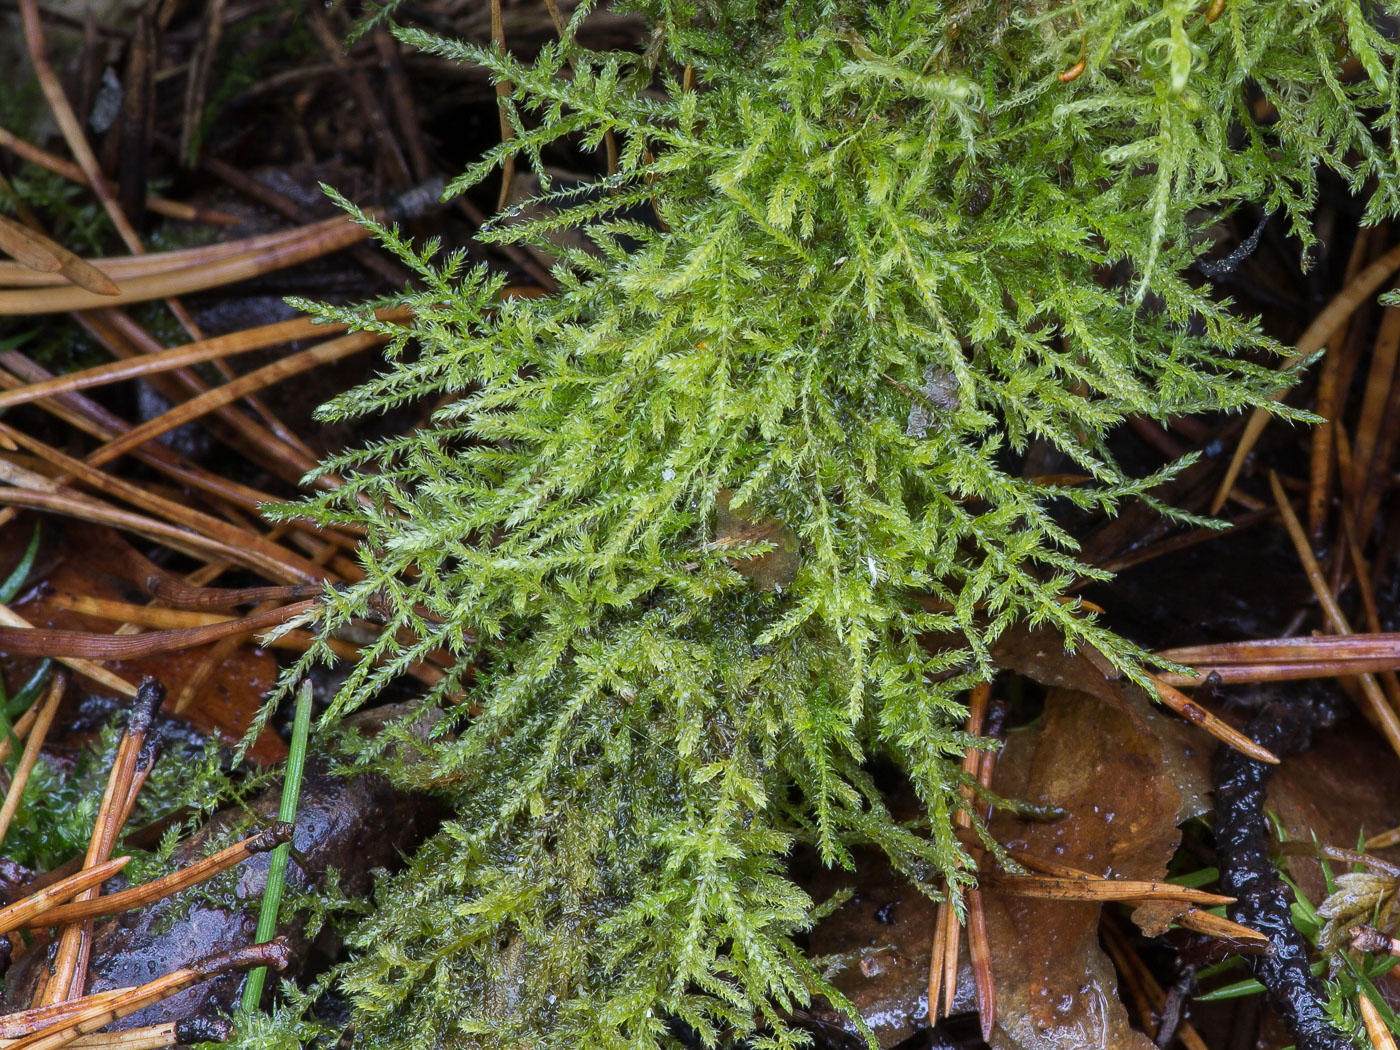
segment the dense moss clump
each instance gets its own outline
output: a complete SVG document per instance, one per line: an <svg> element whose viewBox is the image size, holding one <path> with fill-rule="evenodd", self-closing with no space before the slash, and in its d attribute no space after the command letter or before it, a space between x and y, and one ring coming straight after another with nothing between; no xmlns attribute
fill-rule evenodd
<svg viewBox="0 0 1400 1050"><path fill-rule="evenodd" d="M431 426L327 461L347 484L282 512L365 529L364 580L329 598L322 631L374 614L389 626L337 695L331 716L357 706L430 650L449 649L457 667L422 700L440 719L431 741L361 756L452 801L456 817L383 890L342 977L364 1046L653 1047L683 1028L707 1045L784 1046L800 1041L784 1012L831 988L794 941L817 907L787 876L786 855L800 841L840 865L854 842L874 843L926 891L970 880L951 823L965 738L959 692L990 674L988 645L1012 622L1046 623L1133 673L1145 655L1077 608L1069 583L1093 574L1054 514L1056 502L1109 512L1164 480L1128 476L1106 442L1121 420L1274 405L1276 346L1187 272L1213 245L1204 228L1249 201L1307 242L1320 165L1369 195L1368 222L1400 213L1394 41L1377 29L1381 4L1350 0L1081 0L1077 3L651 0L644 52L592 53L568 33L527 66L502 53L404 30L409 45L492 70L515 133L453 185L484 181L512 154L542 169L544 210L498 216L486 238L549 247L560 227L581 229L598 250L563 249L554 296L501 299L502 279L383 230L384 242L422 278L406 329L373 321L364 310L322 310L392 333L387 373L325 406L326 419L354 418L414 399L441 399ZM564 136L596 147L613 133L617 171L582 190L550 193L539 152ZM900 767L927 808L915 824L893 820L866 768L874 756ZM1062 453L1082 483L1022 476L1030 443Z"/></svg>

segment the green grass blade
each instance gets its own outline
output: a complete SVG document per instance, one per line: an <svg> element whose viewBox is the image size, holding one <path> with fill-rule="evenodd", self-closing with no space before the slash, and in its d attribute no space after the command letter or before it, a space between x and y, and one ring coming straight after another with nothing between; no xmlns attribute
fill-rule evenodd
<svg viewBox="0 0 1400 1050"><path fill-rule="evenodd" d="M310 681L304 681L298 693L293 730L278 820L294 823L306 755L312 707L312 689ZM291 843L284 843L273 850L263 897L257 931L257 943L269 942L275 934L286 870L291 850ZM260 967L250 972L242 1000L242 1011L251 1012L258 1008L266 978L266 967Z"/></svg>
<svg viewBox="0 0 1400 1050"><path fill-rule="evenodd" d="M32 569L38 551L40 538L40 526L36 524L32 537L20 561L0 586L0 604L8 604L14 600Z"/></svg>

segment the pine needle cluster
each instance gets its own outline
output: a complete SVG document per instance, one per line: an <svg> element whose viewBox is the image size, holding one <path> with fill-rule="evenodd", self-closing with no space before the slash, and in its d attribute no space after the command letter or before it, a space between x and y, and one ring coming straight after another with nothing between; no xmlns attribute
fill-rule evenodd
<svg viewBox="0 0 1400 1050"><path fill-rule="evenodd" d="M482 236L561 252L550 297L502 298L503 278L381 227L382 241L419 276L408 327L376 322L364 309L320 309L391 336L386 373L324 406L325 419L359 418L409 401L440 400L431 426L329 459L346 485L279 512L365 530L364 580L328 598L322 634L369 614L388 626L336 696L330 718L363 703L418 658L446 649L456 666L421 702L438 720L426 743L405 729L359 757L452 801L456 815L383 890L342 977L363 1046L660 1047L684 1034L706 1045L800 1045L789 1012L819 994L841 1001L798 940L818 912L786 868L795 844L811 844L826 864L850 865L852 843L874 843L925 893L969 884L968 860L952 830L964 748L962 691L993 673L988 646L1011 623L1047 624L1134 674L1147 656L1078 608L1070 584L1101 573L1079 561L1059 509L1113 512L1183 467L1134 478L1115 461L1107 437L1122 420L1275 406L1277 347L1190 270L1214 246L1206 228L1242 206L1260 207L1307 245L1322 166L1368 197L1367 222L1400 214L1395 51L1376 2L1360 0L1080 0L1076 1L641 0L652 30L639 52L591 52L575 35L588 5L535 61L404 29L406 44L485 69L510 86L501 103L515 133L463 174L450 193L489 179L509 156L536 167L546 191L530 210L500 214ZM542 156L557 141L599 149L612 134L616 171L581 189L552 190ZM917 822L895 820L869 770L874 759L902 769L926 808ZM1081 481L1023 476L1031 443L1062 453ZM564 228L581 231L597 250L557 246Z"/></svg>

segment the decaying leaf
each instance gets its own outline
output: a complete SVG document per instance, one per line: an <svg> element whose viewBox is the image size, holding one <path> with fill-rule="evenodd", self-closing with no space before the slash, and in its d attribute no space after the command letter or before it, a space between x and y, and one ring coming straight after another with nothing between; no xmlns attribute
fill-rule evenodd
<svg viewBox="0 0 1400 1050"><path fill-rule="evenodd" d="M997 764L993 789L1000 795L1063 807L1069 815L1053 824L1027 822L1004 813L993 819L992 833L1021 852L1105 877L1160 880L1179 842L1178 821L1200 810L1210 743L1192 739L1193 729L1150 710L1140 689L1113 701L1070 689L1051 689L1043 717L1035 727L1013 732ZM1146 1050L1151 1044L1132 1028L1117 996L1115 970L1097 942L1100 905L1023 899L990 891L983 893L997 994L996 1050ZM819 900L846 884L854 896L813 931L809 948L814 954L837 957L845 964L834 980L885 1047L891 1047L927 1024L927 984L934 906L871 852L858 854L855 876L824 875L808 890ZM970 966L963 955L954 1010L974 1009ZM851 1021L830 1010L818 1018L854 1031Z"/></svg>
<svg viewBox="0 0 1400 1050"><path fill-rule="evenodd" d="M749 579L761 590L778 590L791 586L801 565L800 542L794 530L785 523L772 518L756 519L747 515L744 510L731 510L731 490L721 490L716 497L717 514L715 536L711 547L723 550L761 543L772 543L772 548L759 556L735 558L731 563L735 570Z"/></svg>
<svg viewBox="0 0 1400 1050"><path fill-rule="evenodd" d="M1140 732L1128 714L1085 693L1053 688L1037 729L1013 734L997 766L996 791L1063 807L1069 815L1053 824L1032 824L1004 814L993 819L992 830L1002 841L1020 840L1025 852L1106 877L1161 879L1177 846L1181 796L1174 783L1166 750L1154 734ZM1143 1050L1152 1044L1129 1025L1127 1012L1118 998L1113 967L1098 945L1099 905L1026 900L987 893L987 924L998 997L997 1025L992 1042L995 1050L1078 1050L1100 1048Z"/></svg>

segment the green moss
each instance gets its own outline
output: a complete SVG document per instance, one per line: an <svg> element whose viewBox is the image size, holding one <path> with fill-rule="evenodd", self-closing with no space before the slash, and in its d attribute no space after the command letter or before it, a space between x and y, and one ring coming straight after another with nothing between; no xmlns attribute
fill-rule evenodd
<svg viewBox="0 0 1400 1050"><path fill-rule="evenodd" d="M365 752L405 785L439 791L457 815L382 891L342 976L363 1046L666 1046L678 1021L707 1044L792 1045L786 1010L832 990L795 942L815 909L784 868L794 843L813 842L827 863L848 864L851 843L874 842L919 886L970 881L950 825L963 749L961 690L993 673L987 647L1011 622L1049 623L1071 644L1091 641L1131 676L1147 655L1103 628L1069 597L1071 580L1093 575L1055 515L1065 505L1110 513L1183 467L1136 479L1116 463L1107 436L1123 418L1276 407L1273 343L1187 272L1211 246L1201 231L1246 201L1278 214L1306 245L1320 166L1369 193L1367 221L1397 214L1395 43L1375 31L1356 0L1227 0L1217 22L1185 2L779 3L640 3L654 27L645 53L590 53L569 36L527 66L487 49L402 31L414 47L488 68L513 85L506 111L517 133L457 181L455 191L487 178L512 153L535 165L553 140L619 138L621 168L588 193L545 194L546 217L493 223L487 240L545 245L556 227L579 227L600 250L566 252L552 297L501 301L502 279L382 230L384 242L422 278L410 328L378 324L360 310L321 310L391 334L386 373L324 407L326 419L349 419L419 398L449 398L428 428L330 459L346 486L280 512L365 528L364 581L329 597L322 631L385 610L389 627L335 698L329 719L366 701L410 662L445 648L458 663L422 700L447 712L413 761ZM900 766L927 808L912 825L893 820L865 769L874 755ZM1034 440L1062 453L1089 481L1058 488L1020 476L1020 457ZM790 562L757 581L752 560L776 551ZM1267 125L1250 114L1253 92L1278 109ZM1367 75L1338 79L1348 49ZM720 529L721 495L743 523Z"/></svg>

